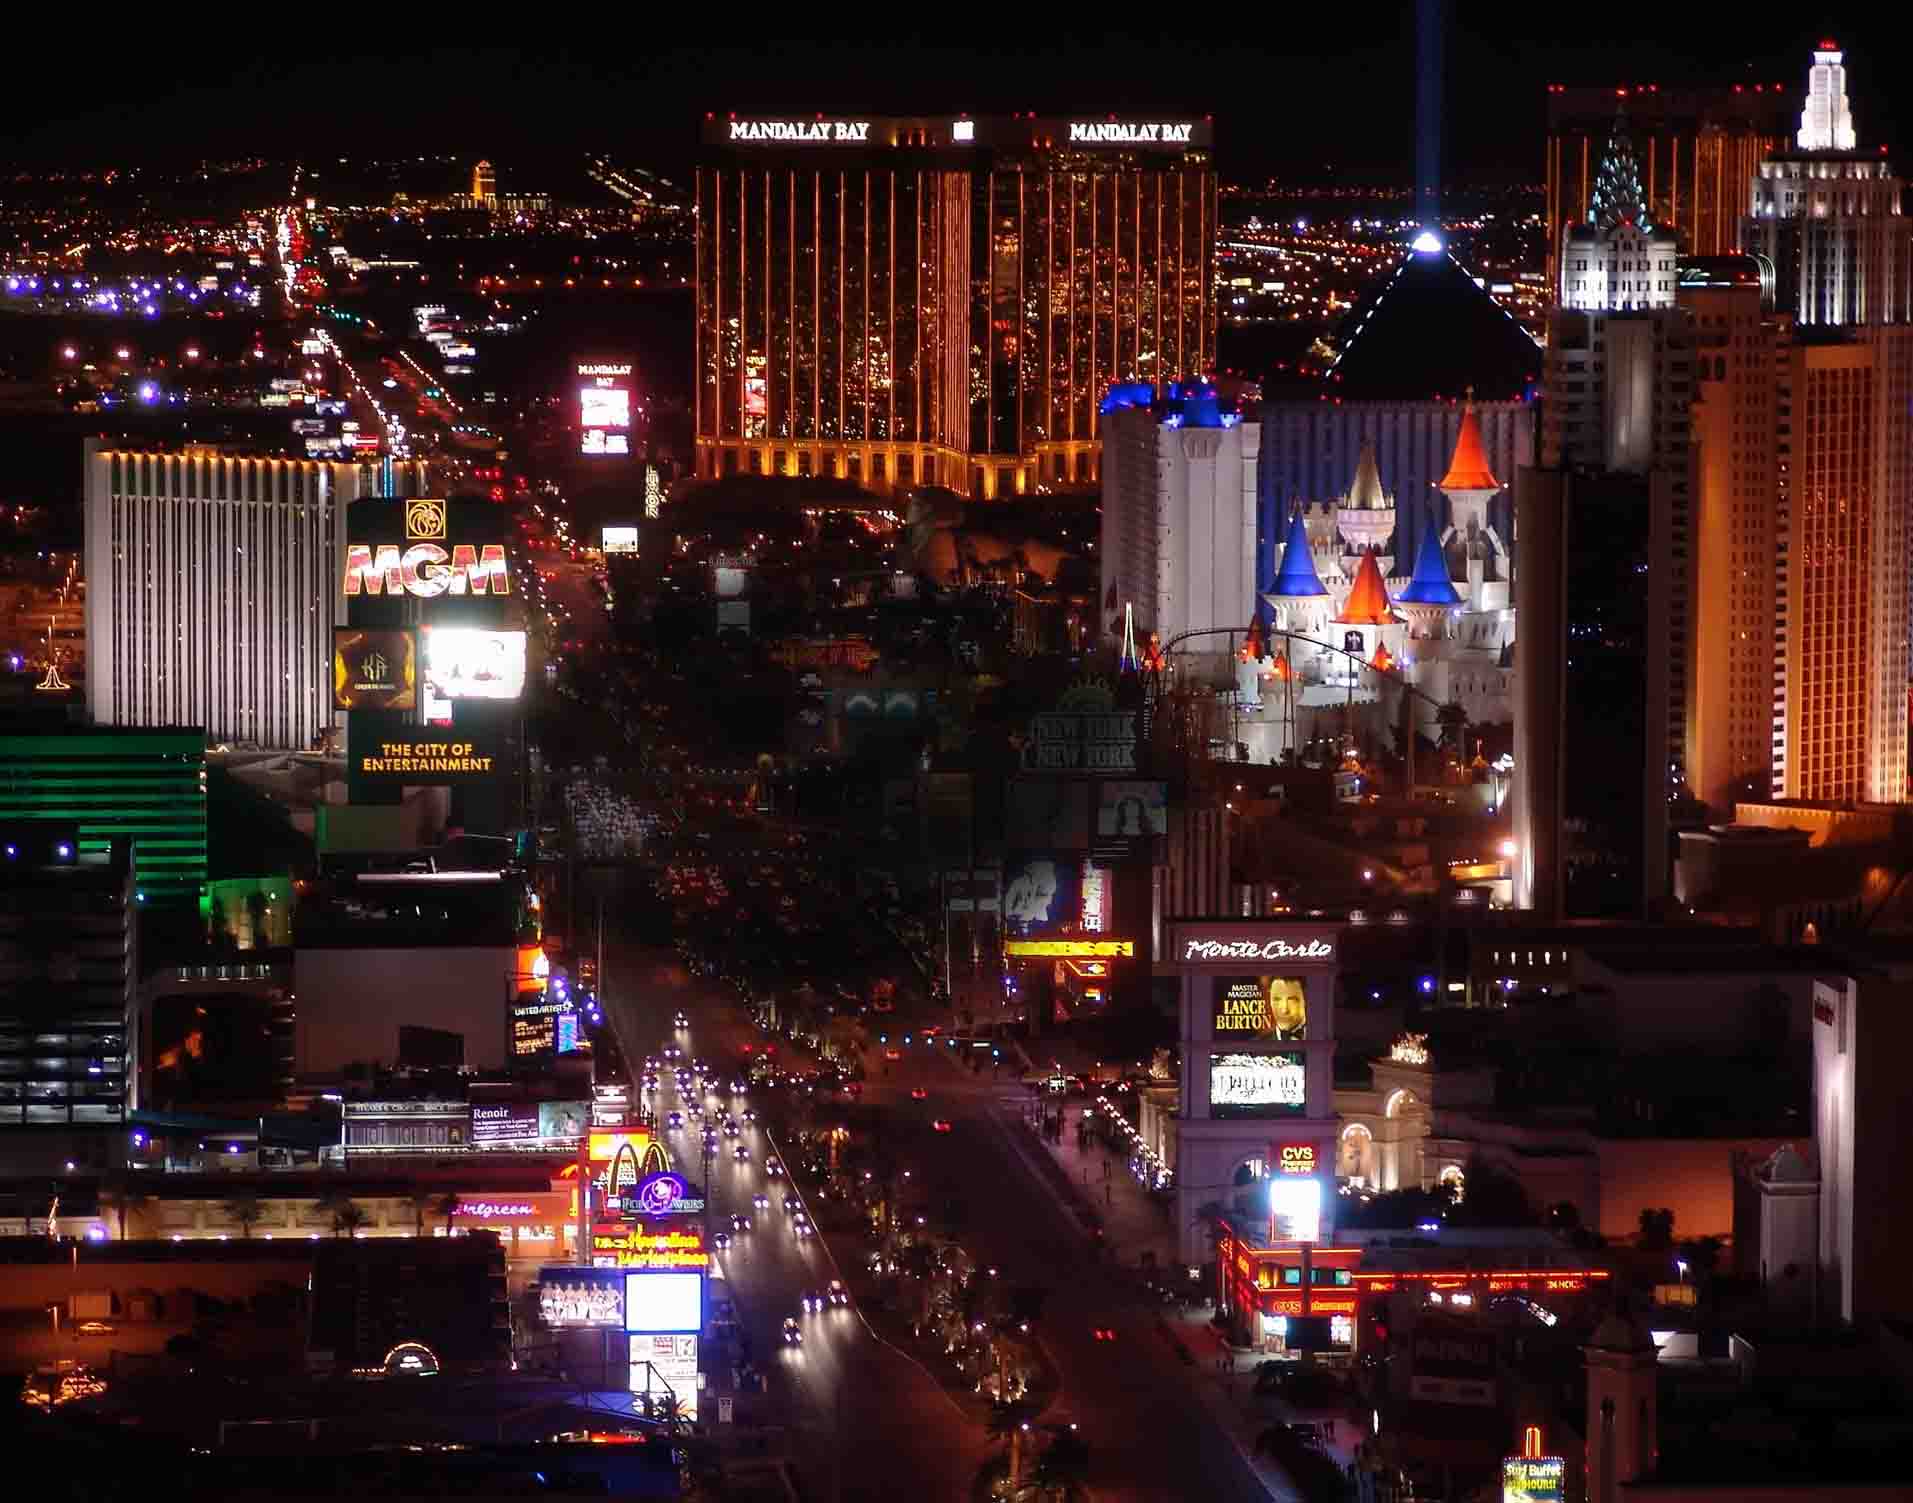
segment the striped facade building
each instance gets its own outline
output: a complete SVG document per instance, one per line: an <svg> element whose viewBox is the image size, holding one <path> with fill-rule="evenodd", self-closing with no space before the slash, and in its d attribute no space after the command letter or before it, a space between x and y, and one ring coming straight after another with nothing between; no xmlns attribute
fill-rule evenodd
<svg viewBox="0 0 1913 1503"><path fill-rule="evenodd" d="M118 450L88 440L85 457L85 572L87 580L88 710L96 726L202 726L208 740L277 749L309 749L334 722L329 681L333 629L346 621L342 588L345 506L379 491L379 470L372 465L229 455L207 447L171 452ZM417 494L424 489L424 466L409 465L393 478L399 494Z"/></svg>

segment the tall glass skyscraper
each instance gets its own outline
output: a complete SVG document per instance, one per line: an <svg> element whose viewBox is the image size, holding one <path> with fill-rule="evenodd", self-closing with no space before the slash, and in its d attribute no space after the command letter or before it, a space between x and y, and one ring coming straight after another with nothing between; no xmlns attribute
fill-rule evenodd
<svg viewBox="0 0 1913 1503"><path fill-rule="evenodd" d="M698 474L837 475L880 489L934 482L983 498L1096 479L1100 399L1113 380L1168 380L1214 367L1216 191L1208 121L923 118L767 120L706 117L707 162L698 172L696 435Z"/></svg>

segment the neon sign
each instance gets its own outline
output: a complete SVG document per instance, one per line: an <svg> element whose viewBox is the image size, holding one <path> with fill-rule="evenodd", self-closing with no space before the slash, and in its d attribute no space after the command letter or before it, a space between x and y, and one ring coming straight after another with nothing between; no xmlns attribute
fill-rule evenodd
<svg viewBox="0 0 1913 1503"><path fill-rule="evenodd" d="M1285 1144L1280 1147L1278 1158L1278 1173L1283 1176L1312 1176L1316 1169L1316 1150L1314 1144Z"/></svg>
<svg viewBox="0 0 1913 1503"><path fill-rule="evenodd" d="M1182 961L1247 960L1288 960L1331 961L1336 953L1333 944L1320 938L1298 943L1279 938L1268 940L1187 938L1184 942Z"/></svg>
<svg viewBox="0 0 1913 1503"><path fill-rule="evenodd" d="M506 1202L485 1200L467 1201L461 1200L454 1209L453 1215L485 1218L529 1216L535 1214L536 1208L528 1202Z"/></svg>
<svg viewBox="0 0 1913 1503"><path fill-rule="evenodd" d="M1072 143L1093 144L1191 144L1194 122L1155 123L1151 122L1070 122L1067 137Z"/></svg>
<svg viewBox="0 0 1913 1503"><path fill-rule="evenodd" d="M870 125L868 120L764 121L734 121L729 121L728 140L735 142L848 143L867 144Z"/></svg>
<svg viewBox="0 0 1913 1503"><path fill-rule="evenodd" d="M455 544L449 552L437 542L414 542L401 551L396 544L352 544L347 547L342 592L348 596L410 593L417 598L510 593L506 551L502 544Z"/></svg>
<svg viewBox="0 0 1913 1503"><path fill-rule="evenodd" d="M699 1231L646 1232L642 1227L600 1223L592 1228L591 1249L593 1258L615 1267L664 1270L701 1270L709 1267L710 1257Z"/></svg>
<svg viewBox="0 0 1913 1503"><path fill-rule="evenodd" d="M648 1175L639 1182L633 1195L628 1197L643 1215L662 1215L670 1212L688 1196L689 1184L676 1173L662 1172Z"/></svg>
<svg viewBox="0 0 1913 1503"><path fill-rule="evenodd" d="M1057 959L1102 957L1127 958L1134 955L1134 942L1125 940L1008 940L1004 946L1004 953L1011 958L1053 958Z"/></svg>

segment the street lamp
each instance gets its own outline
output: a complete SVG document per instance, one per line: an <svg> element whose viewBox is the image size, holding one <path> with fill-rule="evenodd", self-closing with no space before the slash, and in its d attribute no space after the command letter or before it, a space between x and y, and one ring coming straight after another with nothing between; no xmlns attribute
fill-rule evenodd
<svg viewBox="0 0 1913 1503"><path fill-rule="evenodd" d="M1677 1259L1675 1260L1680 1282L1684 1284L1686 1280L1689 1269L1689 1265L1687 1261L1683 1259Z"/></svg>

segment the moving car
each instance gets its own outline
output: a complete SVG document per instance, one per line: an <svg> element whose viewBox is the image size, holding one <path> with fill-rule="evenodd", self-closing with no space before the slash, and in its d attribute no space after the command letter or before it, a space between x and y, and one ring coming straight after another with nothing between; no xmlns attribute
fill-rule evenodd
<svg viewBox="0 0 1913 1503"><path fill-rule="evenodd" d="M927 1090L920 1086L912 1089L911 1096L913 1100L922 1101L927 1099Z"/></svg>
<svg viewBox="0 0 1913 1503"><path fill-rule="evenodd" d="M840 1279L832 1279L829 1284L826 1293L830 1304L834 1306L847 1306L849 1302L848 1290Z"/></svg>
<svg viewBox="0 0 1913 1503"><path fill-rule="evenodd" d="M684 1029L689 1027L689 1019L687 1014L682 1011L678 1011L674 1017L674 1026L679 1029Z"/></svg>
<svg viewBox="0 0 1913 1503"><path fill-rule="evenodd" d="M751 1231L751 1222L749 1218L739 1213L733 1213L729 1218L731 1230L738 1233Z"/></svg>
<svg viewBox="0 0 1913 1503"><path fill-rule="evenodd" d="M821 1312L825 1307L825 1301L822 1295L806 1290L801 1297L801 1306L805 1314L813 1314Z"/></svg>
<svg viewBox="0 0 1913 1503"><path fill-rule="evenodd" d="M783 1208L786 1213L798 1213L801 1209L801 1204L795 1194L787 1194L783 1200Z"/></svg>
<svg viewBox="0 0 1913 1503"><path fill-rule="evenodd" d="M791 1346L798 1346L802 1344L803 1337L801 1329L795 1317L785 1317L782 1328L782 1339L785 1344Z"/></svg>
<svg viewBox="0 0 1913 1503"><path fill-rule="evenodd" d="M783 1173L783 1167L780 1161L775 1155L766 1159L764 1166L766 1174L777 1177Z"/></svg>
<svg viewBox="0 0 1913 1503"><path fill-rule="evenodd" d="M932 1122L933 1130L939 1133L948 1133L952 1131L952 1123L947 1119L938 1118Z"/></svg>
<svg viewBox="0 0 1913 1503"><path fill-rule="evenodd" d="M719 1251L727 1250L732 1245L732 1235L726 1231L718 1231L712 1239L713 1248Z"/></svg>
<svg viewBox="0 0 1913 1503"><path fill-rule="evenodd" d="M740 1164L748 1164L751 1160L750 1150L741 1144L733 1149L733 1159Z"/></svg>
<svg viewBox="0 0 1913 1503"><path fill-rule="evenodd" d="M754 1209L762 1211L770 1208L769 1196L761 1192L753 1196L752 1203Z"/></svg>

